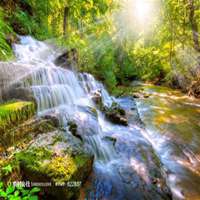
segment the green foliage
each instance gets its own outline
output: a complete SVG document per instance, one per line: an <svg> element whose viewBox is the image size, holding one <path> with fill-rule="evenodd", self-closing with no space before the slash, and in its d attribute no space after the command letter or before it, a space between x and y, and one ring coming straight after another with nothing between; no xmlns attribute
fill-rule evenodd
<svg viewBox="0 0 200 200"><path fill-rule="evenodd" d="M6 200L38 200L38 198L37 193L40 192L40 188L35 187L31 189L26 189L20 186L13 187L15 186L11 185L8 185L4 190L4 186L2 182L0 182L0 198L2 198Z"/></svg>
<svg viewBox="0 0 200 200"><path fill-rule="evenodd" d="M194 61L192 67L189 61L183 61L180 57L180 51L186 51L182 57L186 57L190 48L195 48L194 41L194 37L190 15L190 10L189 1L182 1L177 2L176 0L156 1L160 7L156 10L159 20L152 26L152 30L147 32L140 30L131 23L136 19L131 19L127 22L120 14L127 5L120 4L122 1L102 0L89 0L85 1L81 0L20 0L13 3L15 6L11 6L7 3L6 11L4 15L2 9L0 11L0 29L4 31L0 31L0 59L4 60L10 57L12 53L10 46L6 42L6 34L12 31L9 24L12 24L14 30L20 34L28 34L42 40L50 38L55 38L56 43L68 49L75 48L78 52L78 66L80 71L86 71L93 74L105 83L111 91L118 85L126 85L131 81L136 79L138 80L151 81L156 83L162 81L172 81L174 74L180 74L193 79L190 69L194 69L197 64L197 54L191 53ZM194 19L197 25L197 33L200 25L200 13L199 9L200 3L193 0L194 6ZM64 31L64 10L68 8L66 19L66 34ZM3 22L6 16L7 22ZM121 18L117 17L118 13Z"/></svg>
<svg viewBox="0 0 200 200"><path fill-rule="evenodd" d="M30 17L30 15L25 11L23 11L19 8L17 8L15 12L12 16L10 20L11 20L11 24L16 27L16 28L18 32L19 33L25 35L33 35L36 31L37 25L34 19Z"/></svg>
<svg viewBox="0 0 200 200"><path fill-rule="evenodd" d="M11 48L6 41L6 34L7 34L12 31L11 27L5 22L4 17L3 11L1 7L0 8L0 31L1 29L0 34L0 60L6 60L10 58L11 56L12 58L12 52Z"/></svg>
<svg viewBox="0 0 200 200"><path fill-rule="evenodd" d="M2 167L2 172L4 175L8 175L8 174L12 173L13 169L11 165L9 164L4 167Z"/></svg>

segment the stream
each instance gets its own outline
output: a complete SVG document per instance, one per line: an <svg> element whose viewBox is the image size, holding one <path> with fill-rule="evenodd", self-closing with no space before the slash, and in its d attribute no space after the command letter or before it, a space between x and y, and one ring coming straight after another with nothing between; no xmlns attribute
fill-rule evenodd
<svg viewBox="0 0 200 200"><path fill-rule="evenodd" d="M200 200L200 101L184 95L178 91L163 87L148 85L140 85L141 90L151 96L145 99L138 99L137 104L141 119L145 124L147 131L144 136L150 141L168 172L168 176L169 184L175 199L183 199Z"/></svg>
<svg viewBox="0 0 200 200"><path fill-rule="evenodd" d="M95 80L92 75L85 73L79 73L74 69L62 68L54 64L55 59L63 52L44 42L40 42L28 36L25 36L21 38L21 43L13 45L18 64L22 64L33 71L28 76L21 81L22 87L30 88L34 94L37 103L38 111L38 116L49 115L53 115L57 117L66 134L71 134L68 128L68 122L72 120L78 125L78 132L81 136L84 144L85 150L92 153L95 157L93 172L84 186L81 191L80 200L158 200L171 199L171 189L174 199L200 199L200 172L199 168L200 158L200 103L185 96L178 92L169 89L144 85L140 86L145 92L150 94L149 98L136 100L131 97L115 98L110 96L102 84ZM92 100L95 91L101 91L103 104L109 107L113 102L117 102L127 113L129 125L125 126L114 124L108 121L103 112L101 112Z"/></svg>

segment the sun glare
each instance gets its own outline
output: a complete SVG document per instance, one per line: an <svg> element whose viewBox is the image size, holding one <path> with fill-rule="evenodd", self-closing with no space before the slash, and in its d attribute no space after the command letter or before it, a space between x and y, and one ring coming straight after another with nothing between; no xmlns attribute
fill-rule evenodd
<svg viewBox="0 0 200 200"><path fill-rule="evenodd" d="M152 12L151 14L152 10L152 6L149 0L135 0L133 1L134 5L134 9L133 11L135 14L135 16L139 23L144 24L148 22L148 20L151 20Z"/></svg>
<svg viewBox="0 0 200 200"><path fill-rule="evenodd" d="M120 0L121 7L120 11L115 14L115 20L117 25L117 29L119 33L119 36L120 40L124 38L134 39L139 38L141 38L141 36L150 37L153 32L158 24L160 23L160 17L159 19L160 13L160 0Z"/></svg>

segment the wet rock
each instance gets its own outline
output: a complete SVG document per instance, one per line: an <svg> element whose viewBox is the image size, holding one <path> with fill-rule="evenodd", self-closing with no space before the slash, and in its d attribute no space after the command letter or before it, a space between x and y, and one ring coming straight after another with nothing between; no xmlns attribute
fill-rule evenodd
<svg viewBox="0 0 200 200"><path fill-rule="evenodd" d="M95 110L90 107L85 107L85 108L78 110L80 111L76 113L73 119L73 121L77 126L77 131L76 136L77 134L83 138L88 136L92 136L98 134L100 127L99 128L98 118L96 110Z"/></svg>
<svg viewBox="0 0 200 200"><path fill-rule="evenodd" d="M78 63L78 53L76 49L74 48L71 49L66 51L55 60L55 64L60 66L64 68L71 69Z"/></svg>
<svg viewBox="0 0 200 200"><path fill-rule="evenodd" d="M98 118L98 114L96 109L94 107L86 106L78 106L78 109L82 112L84 112L91 116L93 116L96 120Z"/></svg>
<svg viewBox="0 0 200 200"><path fill-rule="evenodd" d="M76 123L72 121L69 121L68 124L69 130L72 134L74 136L78 138L82 141L83 139L81 135L79 134L78 133L78 127Z"/></svg>
<svg viewBox="0 0 200 200"><path fill-rule="evenodd" d="M111 107L109 107L109 108L105 106L104 109L106 117L112 122L118 124L124 125L126 126L128 125L128 121L127 119L125 110L120 107L117 103L113 103Z"/></svg>
<svg viewBox="0 0 200 200"><path fill-rule="evenodd" d="M41 118L49 120L53 123L53 126L58 128L60 124L59 120L57 116L53 114L47 114L49 115L45 115L45 116Z"/></svg>
<svg viewBox="0 0 200 200"><path fill-rule="evenodd" d="M93 102L101 109L103 106L103 102L102 97L101 90L95 90L97 91L93 92L92 97Z"/></svg>
<svg viewBox="0 0 200 200"><path fill-rule="evenodd" d="M117 141L117 139L113 137L109 136L105 136L103 139L106 141L111 142L113 145L114 147Z"/></svg>
<svg viewBox="0 0 200 200"><path fill-rule="evenodd" d="M136 92L138 93L133 93L132 96L134 98L149 98L150 96L150 94L142 92Z"/></svg>
<svg viewBox="0 0 200 200"><path fill-rule="evenodd" d="M88 154L84 153L82 149L81 144L77 142L69 143L70 139L69 138L65 139L64 132L56 131L51 133L40 135L36 138L34 142L28 149L18 153L15 155L15 159L19 162L20 170L24 181L25 180L29 180L32 182L37 182L50 183L50 187L42 187L43 191L47 197L50 196L54 199L61 200L68 199L70 200L77 199L79 195L79 191L82 185L90 174L92 170L93 156ZM56 186L57 184L62 186ZM78 146L77 148L76 143Z"/></svg>

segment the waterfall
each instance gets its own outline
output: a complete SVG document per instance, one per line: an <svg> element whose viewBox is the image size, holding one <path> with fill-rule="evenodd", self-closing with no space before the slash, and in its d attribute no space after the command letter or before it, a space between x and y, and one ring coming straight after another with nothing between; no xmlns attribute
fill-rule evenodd
<svg viewBox="0 0 200 200"><path fill-rule="evenodd" d="M107 161L111 155L110 148L101 140L102 132L101 126L99 125L98 121L88 110L82 108L87 108L96 109L91 99L92 92L96 90L101 90L102 94L103 102L106 105L110 105L114 99L109 95L102 84L96 81L92 75L84 73L82 75L68 69L64 69L54 64L54 61L61 52L55 49L50 45L36 40L29 36L21 37L21 43L13 45L18 64L23 64L35 69L23 82L24 87L31 88L36 99L38 111L38 115L55 114L59 119L62 126L67 129L68 121L74 120L78 123L80 132L84 129L83 138L85 139L86 147L99 158Z"/></svg>

